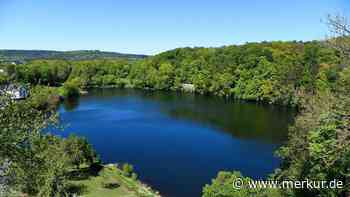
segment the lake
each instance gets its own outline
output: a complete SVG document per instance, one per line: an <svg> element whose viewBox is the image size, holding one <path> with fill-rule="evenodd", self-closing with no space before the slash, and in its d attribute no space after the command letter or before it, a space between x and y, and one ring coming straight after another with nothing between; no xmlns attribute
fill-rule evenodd
<svg viewBox="0 0 350 197"><path fill-rule="evenodd" d="M263 179L279 165L279 159L274 156L274 151L286 141L288 125L294 120L294 111L285 107L266 105L228 100L221 98L171 92L149 92L138 90L104 89L95 89L77 100L66 101L59 109L62 123L67 127L59 134L66 137L71 133L86 137L94 147L105 163L129 163L133 165L140 179L166 197L199 197L203 186L211 181L217 174L221 170L233 171L238 170L245 176Z"/></svg>

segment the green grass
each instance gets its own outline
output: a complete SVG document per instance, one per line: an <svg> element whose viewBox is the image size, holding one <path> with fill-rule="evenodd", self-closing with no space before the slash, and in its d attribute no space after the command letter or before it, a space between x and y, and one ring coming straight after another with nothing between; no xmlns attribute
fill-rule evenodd
<svg viewBox="0 0 350 197"><path fill-rule="evenodd" d="M147 187L140 182L131 178L127 177L123 175L122 171L113 165L106 165L97 174L93 175L90 170L82 169L79 175L76 179L71 181L72 187L80 196L85 197L155 197L159 196L152 191Z"/></svg>

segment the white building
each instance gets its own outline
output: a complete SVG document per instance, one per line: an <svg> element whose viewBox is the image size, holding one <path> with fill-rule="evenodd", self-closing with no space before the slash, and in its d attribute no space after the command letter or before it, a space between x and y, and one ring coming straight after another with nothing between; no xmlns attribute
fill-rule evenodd
<svg viewBox="0 0 350 197"><path fill-rule="evenodd" d="M192 84L182 84L181 86L183 91L188 92L195 92L195 86Z"/></svg>
<svg viewBox="0 0 350 197"><path fill-rule="evenodd" d="M29 96L29 92L28 91L25 87L11 84L12 85L8 85L0 89L1 93L9 96L10 98L15 100L24 99Z"/></svg>

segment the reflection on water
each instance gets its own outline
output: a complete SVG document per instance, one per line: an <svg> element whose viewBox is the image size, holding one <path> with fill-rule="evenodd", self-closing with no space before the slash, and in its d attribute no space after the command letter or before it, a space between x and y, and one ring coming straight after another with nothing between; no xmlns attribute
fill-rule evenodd
<svg viewBox="0 0 350 197"><path fill-rule="evenodd" d="M73 97L71 98L65 99L63 103L64 110L67 111L72 111L78 107L79 105L79 101L80 97Z"/></svg>
<svg viewBox="0 0 350 197"><path fill-rule="evenodd" d="M90 90L90 94L84 97L87 99L92 99L107 100L114 97L127 97L131 95L136 96L142 99L158 102L160 111L176 119L188 120L217 128L221 131L226 132L236 138L261 140L267 142L280 144L287 139L287 127L292 121L295 113L292 109L285 107L259 104L250 102L226 100L222 98L172 92L168 93L162 92L150 92L138 90L127 90L111 89L97 90ZM79 106L79 99L72 99L64 101L64 110L71 111Z"/></svg>
<svg viewBox="0 0 350 197"><path fill-rule="evenodd" d="M239 170L245 175L257 178L263 178L279 165L279 160L273 156L273 152L286 140L288 124L292 122L295 113L290 109L281 107L225 100L221 98L178 93L152 92L137 90L100 89L94 90L75 101L67 100L60 111L63 122L70 125L61 135L67 136L71 132L86 136L94 146L105 162L128 162L134 165L142 180L154 187L167 197L193 197L200 196L203 185L210 182L211 178L215 177L217 172L221 170Z"/></svg>

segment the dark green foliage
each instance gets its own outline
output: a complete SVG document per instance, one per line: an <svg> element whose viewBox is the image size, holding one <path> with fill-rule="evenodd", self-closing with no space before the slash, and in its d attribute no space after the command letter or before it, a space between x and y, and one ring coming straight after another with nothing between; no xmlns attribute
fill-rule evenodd
<svg viewBox="0 0 350 197"><path fill-rule="evenodd" d="M71 135L66 139L64 140L64 144L65 144L64 148L66 152L71 163L71 164L75 165L78 170L80 166L81 165L85 164L90 166L90 165L94 164L97 160L97 156L93 148L92 147L85 138L74 136L76 135Z"/></svg>
<svg viewBox="0 0 350 197"><path fill-rule="evenodd" d="M6 174L1 176L7 177L6 185L10 190L31 196L46 197L56 197L69 196L67 192L67 187L68 173L72 167L72 164L77 165L83 163L88 165L96 162L96 154L89 143L84 139L76 137L71 137L66 140L43 132L46 128L58 126L58 120L56 112L47 107L42 107L41 102L47 100L48 95L46 91L39 96L37 91L33 91L33 95L25 101L15 102L5 97L0 97L2 105L0 109L0 167L7 163L10 164ZM48 88L44 90L50 91ZM13 195L18 197L18 194Z"/></svg>
<svg viewBox="0 0 350 197"><path fill-rule="evenodd" d="M0 85L7 84L9 80L7 76L3 74L0 73Z"/></svg>
<svg viewBox="0 0 350 197"><path fill-rule="evenodd" d="M79 80L79 88L100 87L126 87L156 90L180 90L183 84L194 84L196 93L205 94L210 94L228 97L294 106L299 104L300 98L299 91L316 92L320 89L331 89L337 77L337 70L336 66L340 61L335 50L328 48L322 42L314 42L274 42L250 43L239 46L232 46L217 48L180 48L138 61L116 60L67 61L57 60L34 61L11 68L9 73L14 73L18 80L34 84L53 85L61 85L73 80Z"/></svg>
<svg viewBox="0 0 350 197"><path fill-rule="evenodd" d="M65 96L63 97L69 98L76 97L80 95L80 88L83 87L83 82L78 78L74 78L64 83L62 87L60 89L60 95Z"/></svg>
<svg viewBox="0 0 350 197"><path fill-rule="evenodd" d="M65 184L65 175L68 159L65 155L62 142L59 138L49 135L43 135L41 131L49 125L55 125L57 121L56 113L49 111L44 111L34 108L30 100L26 102L14 103L11 100L1 97L1 102L6 105L0 109L0 161L8 160L10 163L9 175L10 179L9 186L14 190L37 196L63 196Z"/></svg>
<svg viewBox="0 0 350 197"><path fill-rule="evenodd" d="M129 85L128 78L131 62L124 60L96 60L92 61L88 61L72 62L72 71L69 77L69 79L79 78L82 84L82 88L91 87L104 87L108 86L119 87L124 87Z"/></svg>
<svg viewBox="0 0 350 197"><path fill-rule="evenodd" d="M66 81L71 71L71 67L69 63L65 61L59 60L46 61L42 60L36 60L27 64L23 64L15 66L10 64L7 68L7 71L10 76L14 75L16 79L26 83L45 85L54 86L58 86L62 84L62 83Z"/></svg>
<svg viewBox="0 0 350 197"><path fill-rule="evenodd" d="M120 187L120 184L115 182L113 183L107 182L109 183L104 183L103 186L104 188L111 189L115 189Z"/></svg>
<svg viewBox="0 0 350 197"><path fill-rule="evenodd" d="M348 93L334 92L333 94L327 93L320 93L316 96L307 99L306 103L302 106L306 107L301 114L297 117L295 124L290 131L290 138L288 144L279 150L279 155L283 158L282 168L275 173L275 178L279 180L323 180L327 181L338 180L342 181L344 185L343 188L333 189L306 189L293 191L296 196L300 195L309 196L346 196L346 193L350 191L349 179L350 175L350 137L349 133L350 129L350 101Z"/></svg>

